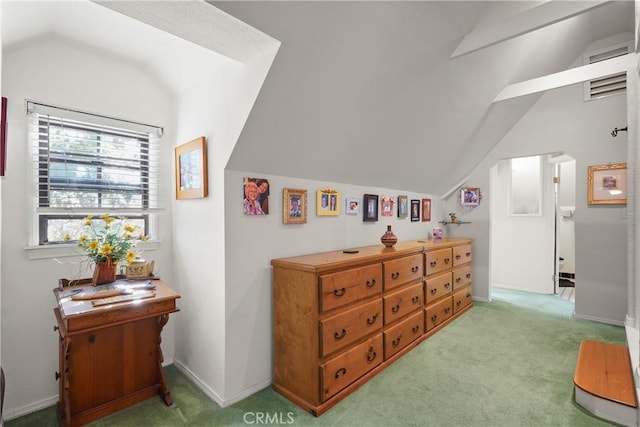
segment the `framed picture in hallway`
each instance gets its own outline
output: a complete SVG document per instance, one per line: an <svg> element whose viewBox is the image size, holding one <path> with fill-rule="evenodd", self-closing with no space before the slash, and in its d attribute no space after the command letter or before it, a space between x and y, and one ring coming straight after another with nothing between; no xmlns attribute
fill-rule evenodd
<svg viewBox="0 0 640 427"><path fill-rule="evenodd" d="M363 222L374 222L378 221L378 195L368 194L364 194L363 201Z"/></svg>
<svg viewBox="0 0 640 427"><path fill-rule="evenodd" d="M411 214L410 218L412 222L419 221L420 221L420 200L415 199L411 199Z"/></svg>
<svg viewBox="0 0 640 427"><path fill-rule="evenodd" d="M423 199L422 200L422 221L425 222L431 221L431 199L425 198Z"/></svg>
<svg viewBox="0 0 640 427"><path fill-rule="evenodd" d="M627 204L627 163L616 163L618 164L596 165L588 167L588 204L593 205L602 205Z"/></svg>
<svg viewBox="0 0 640 427"><path fill-rule="evenodd" d="M307 221L307 190L301 189L283 188L283 224L305 224Z"/></svg>

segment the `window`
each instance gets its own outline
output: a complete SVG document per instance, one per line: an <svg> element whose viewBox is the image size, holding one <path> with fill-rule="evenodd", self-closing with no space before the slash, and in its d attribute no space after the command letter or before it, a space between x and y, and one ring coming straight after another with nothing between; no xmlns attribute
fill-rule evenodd
<svg viewBox="0 0 640 427"><path fill-rule="evenodd" d="M537 216L542 214L542 173L541 168L542 164L540 155L531 157L513 158L510 162L510 215L515 216Z"/></svg>
<svg viewBox="0 0 640 427"><path fill-rule="evenodd" d="M85 215L106 213L117 216L124 216L147 235L153 234L150 226L152 213L157 206L158 181L157 176L157 139L152 132L130 122L34 103L27 103L30 114L30 135L34 166L35 221L38 246L62 243L66 235L78 236L83 228Z"/></svg>

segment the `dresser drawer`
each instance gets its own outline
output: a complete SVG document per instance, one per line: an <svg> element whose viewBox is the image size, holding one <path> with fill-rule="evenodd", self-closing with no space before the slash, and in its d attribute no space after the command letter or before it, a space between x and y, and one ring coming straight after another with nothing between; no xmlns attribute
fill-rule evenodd
<svg viewBox="0 0 640 427"><path fill-rule="evenodd" d="M453 293L453 306L454 314L472 303L471 286L466 287L461 289Z"/></svg>
<svg viewBox="0 0 640 427"><path fill-rule="evenodd" d="M453 315L452 304L452 298L448 297L439 302L433 304L428 306L425 311L425 318L426 330L428 331L432 329L436 326L452 316Z"/></svg>
<svg viewBox="0 0 640 427"><path fill-rule="evenodd" d="M379 334L364 342L328 361L320 366L320 375L321 383L320 398L322 402L326 400L372 369L379 365L383 359L383 343L382 334Z"/></svg>
<svg viewBox="0 0 640 427"><path fill-rule="evenodd" d="M324 357L337 350L346 346L362 337L381 329L383 321L382 303L382 299L376 300L356 307L320 321L320 357Z"/></svg>
<svg viewBox="0 0 640 427"><path fill-rule="evenodd" d="M471 244L453 247L453 265L455 266L470 262L472 261L472 255Z"/></svg>
<svg viewBox="0 0 640 427"><path fill-rule="evenodd" d="M422 312L420 311L384 331L384 356L386 360L423 334L424 324L424 320Z"/></svg>
<svg viewBox="0 0 640 427"><path fill-rule="evenodd" d="M426 261L425 265L426 269L426 272L428 276L451 268L452 264L452 250L450 247L445 249L436 250L425 253Z"/></svg>
<svg viewBox="0 0 640 427"><path fill-rule="evenodd" d="M384 276L384 289L388 290L416 280L423 276L423 255L421 253L415 255L389 261L383 262Z"/></svg>
<svg viewBox="0 0 640 427"><path fill-rule="evenodd" d="M450 295L453 288L452 283L452 274L450 271L427 280L426 282L425 295L425 304L427 305L441 298L446 295Z"/></svg>
<svg viewBox="0 0 640 427"><path fill-rule="evenodd" d="M319 308L320 312L324 312L376 294L381 294L382 288L382 264L373 264L368 266L351 269L335 273L320 276L319 281L319 291L320 295Z"/></svg>
<svg viewBox="0 0 640 427"><path fill-rule="evenodd" d="M471 265L453 270L453 289L456 290L461 288L471 283L472 281L472 269Z"/></svg>
<svg viewBox="0 0 640 427"><path fill-rule="evenodd" d="M384 325L388 325L397 320L414 311L423 307L423 300L424 294L423 287L423 283L420 282L395 292L387 294L383 297L384 303Z"/></svg>

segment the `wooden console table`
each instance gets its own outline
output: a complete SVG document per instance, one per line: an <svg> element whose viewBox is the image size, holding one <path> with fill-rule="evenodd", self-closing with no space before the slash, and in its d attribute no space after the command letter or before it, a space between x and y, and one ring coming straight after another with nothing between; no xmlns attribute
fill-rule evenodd
<svg viewBox="0 0 640 427"><path fill-rule="evenodd" d="M151 284L155 285L154 296L142 299L136 299L95 306L92 300L73 300L72 295L80 289L91 290L91 285L82 280L72 287L62 287L63 279L59 288L53 289L58 305L53 309L58 324L53 328L59 333L59 371L55 375L59 382L59 397L58 410L61 424L68 427L82 425L158 394L168 407L173 403L167 387L162 367L161 334L163 327L168 321L170 313L177 312L176 299L181 297L160 280L152 280Z"/></svg>

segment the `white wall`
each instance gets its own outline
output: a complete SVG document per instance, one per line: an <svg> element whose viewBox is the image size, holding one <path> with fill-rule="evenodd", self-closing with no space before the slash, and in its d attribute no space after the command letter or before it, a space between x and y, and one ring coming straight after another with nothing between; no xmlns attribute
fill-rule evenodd
<svg viewBox="0 0 640 427"><path fill-rule="evenodd" d="M200 136L207 137L208 153L208 179L209 197L200 199L174 201L174 246L175 288L182 296L181 304L182 312L177 316L176 364L194 380L209 396L222 406L226 406L236 392L229 392L228 388L244 390L250 389L254 384L253 379L229 374L227 365L242 354L230 349L228 342L236 334L246 335L247 331L236 326L228 314L228 293L234 286L227 280L225 270L227 229L225 225L225 207L228 202L225 190L224 169L252 106L279 47L279 43L274 40L272 46L250 62L244 64L220 57L218 70L199 84L190 92L180 94L176 100L176 146ZM244 260L232 260L243 264Z"/></svg>
<svg viewBox="0 0 640 427"><path fill-rule="evenodd" d="M226 171L225 183L227 314L227 354L231 356L227 362L228 386L227 395L237 398L245 395L249 386L253 392L270 384L272 377L272 364L271 259L369 245L381 245L380 238L389 224L400 241L425 238L446 215L438 198L428 194L421 194L395 189L363 186L260 174L256 172ZM344 197L356 197L362 200L363 194L385 194L389 196L408 195L408 199L432 198L432 216L430 222L411 222L410 218L385 217L379 216L378 222L363 222L362 212L357 215L344 215ZM244 177L256 177L267 178L270 183L269 214L262 216L248 216L243 214L243 202L242 185ZM283 188L296 188L307 189L308 209L307 224L283 225ZM340 216L316 216L316 190L327 187L336 189L341 193Z"/></svg>
<svg viewBox="0 0 640 427"><path fill-rule="evenodd" d="M30 221L32 163L28 155L26 99L36 100L106 115L165 126L165 134L161 141L161 170L171 170L173 132L170 94L146 72L133 65L85 48L80 44L49 38L25 44L14 50L3 52L2 69L2 93L9 101L8 163L6 176L3 180L2 206L12 208L2 210L2 257L0 282L2 286L1 324L2 328L2 363L7 379L5 418L12 418L34 409L54 404L58 398L58 386L53 373L58 370L58 335L53 331L55 299L52 290L60 277L77 277L79 257L31 260L27 250ZM160 201L166 209L159 217L159 250L145 252L144 258L154 260L161 278L171 284L173 280L171 253L171 174L162 174ZM166 364L174 358L174 320L179 314L174 315L165 328L162 345Z"/></svg>
<svg viewBox="0 0 640 427"><path fill-rule="evenodd" d="M626 264L626 209L620 206L602 206L596 207L587 205L587 166L592 165L622 162L626 161L626 132L620 133L617 138L611 138L610 131L616 127L624 127L627 122L625 95L619 95L584 103L582 85L574 85L545 93L492 151L489 155L480 162L466 181L466 185L481 188L486 199L492 198L489 189L490 170L500 159L532 155L541 153L564 152L576 160L576 210L575 214L576 244L576 281L580 283L576 291L576 316L619 324L624 321L626 310L627 287ZM488 204L483 201L481 206L464 217L472 222L459 231L460 235L467 235L476 239L475 254L489 253L490 244L488 226L489 213ZM482 268L490 263L485 263L474 255L474 298L489 299L489 271ZM450 196L447 201L447 206L454 210L457 202Z"/></svg>

